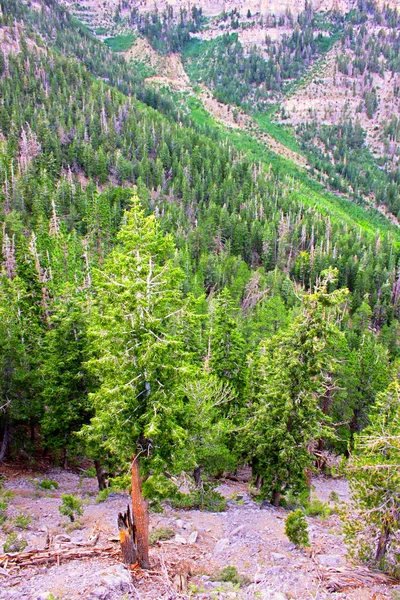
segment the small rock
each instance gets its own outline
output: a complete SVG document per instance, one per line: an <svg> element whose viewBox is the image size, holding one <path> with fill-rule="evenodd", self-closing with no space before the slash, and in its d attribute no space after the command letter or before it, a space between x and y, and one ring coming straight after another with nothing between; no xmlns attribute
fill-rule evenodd
<svg viewBox="0 0 400 600"><path fill-rule="evenodd" d="M242 525L236 528L231 532L231 536L235 536L236 535L246 527L246 525Z"/></svg>
<svg viewBox="0 0 400 600"><path fill-rule="evenodd" d="M184 521L181 519L177 519L176 522L176 526L179 528L183 528L184 524Z"/></svg>
<svg viewBox="0 0 400 600"><path fill-rule="evenodd" d="M320 554L318 557L318 561L321 566L330 567L337 567L344 563L344 557L340 555L339 555Z"/></svg>
<svg viewBox="0 0 400 600"><path fill-rule="evenodd" d="M275 576L282 575L284 572L285 571L283 567L279 566L274 566L265 570L265 575L268 576Z"/></svg>
<svg viewBox="0 0 400 600"><path fill-rule="evenodd" d="M210 581L209 583L211 588L217 588L223 586L223 583L220 581Z"/></svg>
<svg viewBox="0 0 400 600"><path fill-rule="evenodd" d="M192 531L189 536L188 541L191 544L197 543L196 542L198 538L198 532L196 531Z"/></svg>
<svg viewBox="0 0 400 600"><path fill-rule="evenodd" d="M187 540L182 536L178 534L176 534L174 540L177 544L178 543L185 545L187 544Z"/></svg>
<svg viewBox="0 0 400 600"><path fill-rule="evenodd" d="M106 600L109 594L116 591L123 594L133 592L132 578L128 570L123 565L119 565L105 570L102 574L101 581L101 587L94 590L97 594L101 588L105 588L106 594L104 595L93 596Z"/></svg>
<svg viewBox="0 0 400 600"><path fill-rule="evenodd" d="M291 542L290 541L287 545L288 550L293 551L291 550L296 550L297 548L295 544Z"/></svg>
<svg viewBox="0 0 400 600"><path fill-rule="evenodd" d="M207 592L213 590L215 586L215 582L212 582L208 580L209 581L204 581L201 586L203 590L204 590Z"/></svg>
<svg viewBox="0 0 400 600"><path fill-rule="evenodd" d="M287 600L287 596L281 592L275 592L272 600Z"/></svg>
<svg viewBox="0 0 400 600"><path fill-rule="evenodd" d="M88 597L90 599L107 600L107 599L109 595L109 591L106 587L102 586L101 586L91 591Z"/></svg>
<svg viewBox="0 0 400 600"><path fill-rule="evenodd" d="M225 550L230 544L230 540L227 538L222 538L215 545L213 553L214 555L219 554Z"/></svg>
<svg viewBox="0 0 400 600"><path fill-rule="evenodd" d="M270 554L270 558L274 561L282 561L286 560L286 556L283 554L278 553L274 552L271 552Z"/></svg>

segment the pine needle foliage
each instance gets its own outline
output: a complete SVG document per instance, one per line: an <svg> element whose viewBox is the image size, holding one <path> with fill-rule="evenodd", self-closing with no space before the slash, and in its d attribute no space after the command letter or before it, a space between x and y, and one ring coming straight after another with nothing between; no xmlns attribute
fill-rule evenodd
<svg viewBox="0 0 400 600"><path fill-rule="evenodd" d="M345 528L350 554L374 567L377 567L397 577L400 575L399 561L400 551L400 383L397 379L389 385L386 391L378 394L375 406L370 416L370 423L357 438L353 455L350 461L347 473L349 479L353 502L352 511L348 516Z"/></svg>

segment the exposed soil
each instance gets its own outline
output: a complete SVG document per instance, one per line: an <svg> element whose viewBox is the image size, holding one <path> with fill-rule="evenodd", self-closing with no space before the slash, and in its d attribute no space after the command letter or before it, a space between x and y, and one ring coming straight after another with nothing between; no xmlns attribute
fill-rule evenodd
<svg viewBox="0 0 400 600"><path fill-rule="evenodd" d="M0 569L0 600L16 599L49 600L53 597L62 599L95 598L110 600L129 598L151 600L179 598L220 599L323 600L327 599L372 600L392 600L393 588L380 584L345 589L332 593L327 588L330 578L346 566L346 549L343 542L339 517L334 513L325 520L308 517L311 551L298 550L284 535L284 521L287 511L266 505L262 509L250 496L245 475L239 481L223 480L218 489L228 500L226 512L217 513L177 510L168 505L164 506L163 514L151 514L151 528L172 527L175 538L158 542L151 549L152 570L148 573L136 570L129 572L122 563L118 549L116 519L119 511L124 511L129 501L128 494L111 494L106 502L96 504L97 480L55 468L45 473L25 473L8 468L3 488L16 494L9 502L6 522L0 532L0 546L4 544L8 532L13 531L28 542L25 551L45 548L46 544L54 555L67 549L112 547L99 557L82 560L66 560L61 557L59 564L31 566L21 569L5 565ZM333 506L331 491L335 492L341 503L349 500L346 480L320 477L314 480L314 495ZM74 529L58 511L63 493L73 493L81 497L85 507L80 529ZM241 587L218 580L218 571L227 566L234 566L246 579ZM20 513L31 516L32 520L27 529L17 529L13 521ZM52 479L58 483L58 489L42 490L38 484L44 479Z"/></svg>

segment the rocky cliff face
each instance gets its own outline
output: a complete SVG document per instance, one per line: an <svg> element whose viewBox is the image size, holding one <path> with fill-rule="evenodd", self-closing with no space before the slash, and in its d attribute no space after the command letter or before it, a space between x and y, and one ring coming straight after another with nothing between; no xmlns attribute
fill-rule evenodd
<svg viewBox="0 0 400 600"><path fill-rule="evenodd" d="M249 9L252 15L259 15L265 17L271 15L278 17L284 15L289 11L295 17L305 9L306 0L125 0L122 6L121 16L128 16L133 8L137 8L141 12L153 12L157 9L160 13L168 6L172 6L176 15L182 7L190 10L194 6L202 9L204 15L211 17L221 14L223 11L230 12L236 8L244 18ZM84 23L90 26L108 26L113 23L113 17L117 8L121 6L121 0L58 0L63 4ZM316 11L328 11L336 9L345 14L357 6L359 0L308 0ZM394 7L400 7L400 0L376 0L381 7L388 5Z"/></svg>
<svg viewBox="0 0 400 600"><path fill-rule="evenodd" d="M142 11L152 11L155 9L162 10L167 4L177 9L190 7L195 5L202 8L205 15L211 16L219 14L225 10L228 12L234 9L238 10L243 14L249 10L253 13L259 13L264 16L273 14L277 16L284 15L289 9L294 16L304 11L306 0L246 0L242 1L238 0L197 0L189 2L188 0L132 0L131 7L135 6ZM341 12L347 12L357 6L357 0L309 0L315 10L324 11L328 11L336 8ZM399 0L377 0L381 4L388 4L394 6L398 5Z"/></svg>

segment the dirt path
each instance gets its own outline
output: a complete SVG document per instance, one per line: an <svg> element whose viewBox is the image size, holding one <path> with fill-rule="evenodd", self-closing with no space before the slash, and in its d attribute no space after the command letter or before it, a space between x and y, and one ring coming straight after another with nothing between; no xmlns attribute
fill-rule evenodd
<svg viewBox="0 0 400 600"><path fill-rule="evenodd" d="M126 598L153 600L179 598L252 600L258 598L266 600L312 599L387 600L392 599L391 589L381 586L354 588L331 594L326 589L329 570L346 566L346 550L342 540L340 520L335 513L326 519L308 518L312 551L300 551L284 535L284 520L287 512L268 505L261 509L249 494L247 483L227 480L220 484L219 490L227 500L227 510L221 513L176 510L167 505L161 514L151 514L151 529L156 530L162 527L172 529L173 538L155 543L151 550L152 571L148 574L136 572L132 575L119 561L118 544L114 544L117 512L125 509L130 497L125 494L111 494L106 502L96 503L96 480L60 470L53 470L45 475L34 474L30 477L20 474L6 479L3 489L14 493L7 510L7 519L0 533L0 547L12 531L27 542L26 550L43 549L50 542L50 550L54 552L96 542L96 547L115 545L115 552L85 560L61 561L53 566L42 565L29 567L19 571L9 568L0 568L0 600L37 600L95 598L102 600L119 600ZM63 493L74 493L81 497L85 508L80 529L74 529L58 511ZM331 504L331 492L335 491L340 501L346 501L348 496L347 483L342 480L319 478L314 481L316 497ZM240 586L220 581L219 570L231 565L245 578ZM29 515L32 519L25 530L16 528L14 519L20 514ZM39 484L44 479L57 481L58 489L42 490ZM176 591L180 576L189 586L180 596Z"/></svg>

